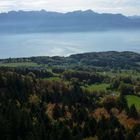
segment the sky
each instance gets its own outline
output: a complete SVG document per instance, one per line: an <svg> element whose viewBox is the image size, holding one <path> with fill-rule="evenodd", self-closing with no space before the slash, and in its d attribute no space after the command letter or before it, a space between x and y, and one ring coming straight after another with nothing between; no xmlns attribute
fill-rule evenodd
<svg viewBox="0 0 140 140"><path fill-rule="evenodd" d="M103 13L121 13L125 15L140 15L140 0L0 0L0 12L5 12L13 10L17 11L20 10L24 10L28 11L33 10L39 10L43 9L49 11L65 12L79 10L86 10L90 9L96 12Z"/></svg>

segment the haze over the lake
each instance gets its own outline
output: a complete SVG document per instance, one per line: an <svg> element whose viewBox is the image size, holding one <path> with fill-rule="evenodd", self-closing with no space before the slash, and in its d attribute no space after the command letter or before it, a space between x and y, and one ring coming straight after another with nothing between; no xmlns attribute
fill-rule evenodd
<svg viewBox="0 0 140 140"><path fill-rule="evenodd" d="M133 19L133 17L129 18L126 16L140 15L140 1L136 0L40 0L36 1L32 0L0 0L0 12L16 11L20 12L10 12L7 14L1 14L0 19L0 58L15 57L44 56L55 56L53 55L67 56L71 54L87 52L100 51L132 51L140 53L140 18ZM69 13L65 15L61 14L66 12L78 10L85 10L89 9L93 10L93 11L77 12L76 17L74 11L71 17ZM46 10L45 12L43 11L35 13L33 12L25 13L18 10L29 11L38 11L42 9ZM55 13L51 12L46 13L46 11L52 11L63 12L61 13ZM97 14L99 13L114 13L116 14L117 15L107 14ZM127 30L118 30L125 28ZM81 12L85 16L81 16ZM131 28L136 30L128 30ZM39 18L35 19L37 15ZM120 15L115 13L121 13ZM98 20L95 18L98 17ZM90 29L92 29L90 33ZM58 31L56 34L56 30ZM93 12L94 11L98 13Z"/></svg>
<svg viewBox="0 0 140 140"><path fill-rule="evenodd" d="M130 51L139 52L140 54L140 31L107 31L105 32L90 32L68 33L42 33L26 34L22 34L0 35L0 58L17 57L42 56L55 56L53 55L67 56L71 54L87 52L102 51Z"/></svg>

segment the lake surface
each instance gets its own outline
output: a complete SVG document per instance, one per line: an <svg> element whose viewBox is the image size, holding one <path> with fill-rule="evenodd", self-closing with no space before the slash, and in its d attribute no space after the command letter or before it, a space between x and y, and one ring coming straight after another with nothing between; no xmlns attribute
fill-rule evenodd
<svg viewBox="0 0 140 140"><path fill-rule="evenodd" d="M132 51L140 53L140 31L111 31L107 32L90 32L68 33L46 33L24 34L12 34L8 35L4 34L0 34L0 58L19 57L40 56L55 56L53 55L67 56L71 54L81 53L86 52L110 51Z"/></svg>

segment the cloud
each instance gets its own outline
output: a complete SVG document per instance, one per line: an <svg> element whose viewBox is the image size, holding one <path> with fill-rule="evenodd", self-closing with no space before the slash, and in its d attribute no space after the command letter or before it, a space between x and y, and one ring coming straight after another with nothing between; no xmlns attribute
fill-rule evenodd
<svg viewBox="0 0 140 140"><path fill-rule="evenodd" d="M82 10L91 9L98 12L106 12L121 13L129 15L138 14L140 14L140 1L138 0L36 0L38 1L32 0L0 0L0 11L20 10L36 10L45 9L49 11L58 11L63 12L77 10L81 9Z"/></svg>

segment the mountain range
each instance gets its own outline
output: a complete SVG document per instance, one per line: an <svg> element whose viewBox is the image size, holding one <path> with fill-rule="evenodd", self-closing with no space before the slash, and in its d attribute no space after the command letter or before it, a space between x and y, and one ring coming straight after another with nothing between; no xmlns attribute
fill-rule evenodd
<svg viewBox="0 0 140 140"><path fill-rule="evenodd" d="M81 11L76 11L65 13L52 12L48 12L44 10L40 10L42 11L11 11L7 13L1 13L0 16L0 33L23 33L30 32L28 33L37 32L73 32L94 31L113 30L117 30L140 29L140 19L138 15L137 18L133 17L128 17L121 14L112 14L106 13L100 14L95 12L91 10Z"/></svg>

